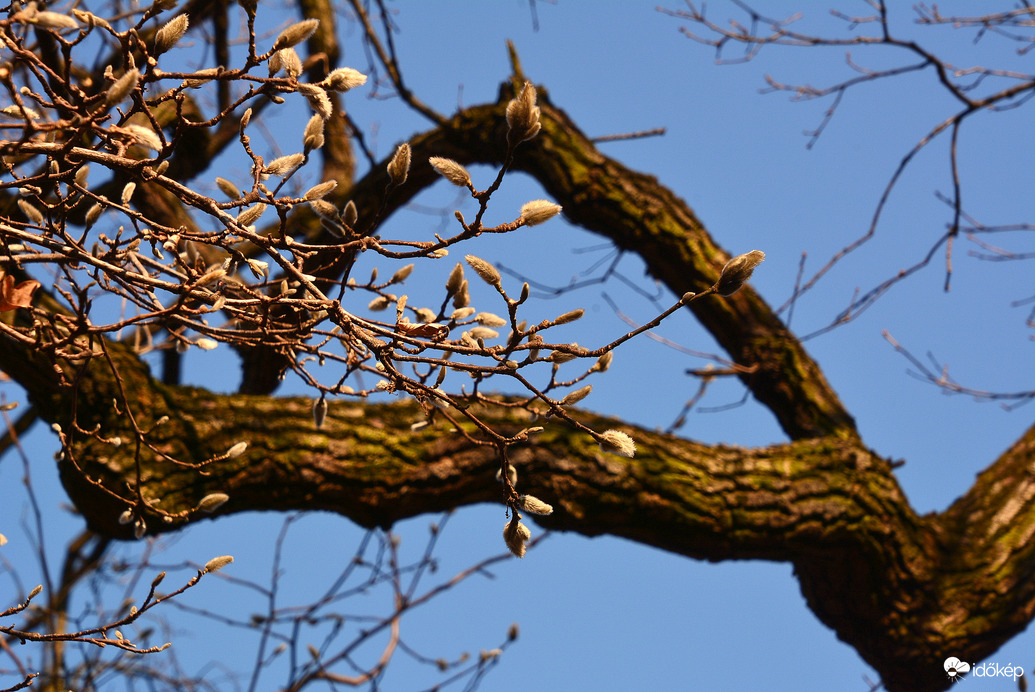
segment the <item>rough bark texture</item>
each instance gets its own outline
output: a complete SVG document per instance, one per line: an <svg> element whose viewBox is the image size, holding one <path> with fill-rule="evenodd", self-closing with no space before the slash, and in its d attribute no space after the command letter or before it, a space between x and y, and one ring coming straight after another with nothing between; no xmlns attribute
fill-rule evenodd
<svg viewBox="0 0 1035 692"><path fill-rule="evenodd" d="M979 661L1026 627L1035 614L1035 477L1035 428L978 476L972 489L943 514L919 516L910 508L888 464L864 447L849 416L812 359L757 294L747 287L731 298L695 302L695 313L737 363L754 370L742 378L757 399L772 410L792 442L754 449L702 445L581 413L595 429L624 428L638 440L635 460L603 454L587 436L553 424L515 455L523 490L552 500L557 509L542 525L592 535L611 533L700 560L765 559L792 562L811 610L879 671L888 690L932 690L947 687L940 664L948 654ZM415 405L333 404L325 428L313 429L310 400L214 393L157 383L131 351L113 343L87 367L58 363L67 386L49 361L12 340L0 340L0 367L23 385L43 417L69 430L73 414L84 430L98 425L102 436L135 439L121 410L134 412L136 427L147 430L164 414L171 419L148 436L153 450L76 435L60 467L70 496L90 526L106 536L128 538L129 529L116 520L138 493L177 518L145 517L151 532L174 530L205 516L193 509L204 495L222 491L232 498L216 515L253 510L322 509L339 513L364 526L384 526L417 514L500 499L492 450L472 445L441 424L413 434L408 425L421 415ZM642 256L652 272L677 294L711 286L727 257L684 203L650 177L634 172L601 154L565 115L543 99L543 133L520 151L514 165L538 179L571 220ZM412 140L415 163L434 154L466 162L493 162L505 151L504 107L508 84L499 103L466 109L443 126ZM378 209L386 183L381 165L352 188L359 209ZM397 206L438 178L429 166L414 163L409 182L391 200ZM241 440L250 443L244 456L208 463L204 473L161 459L160 452L191 463L216 457ZM517 429L528 422L486 410L486 422Z"/></svg>

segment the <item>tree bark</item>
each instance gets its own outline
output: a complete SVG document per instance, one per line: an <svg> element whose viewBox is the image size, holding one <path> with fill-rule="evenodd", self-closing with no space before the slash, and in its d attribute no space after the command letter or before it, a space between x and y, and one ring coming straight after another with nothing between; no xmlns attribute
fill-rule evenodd
<svg viewBox="0 0 1035 692"><path fill-rule="evenodd" d="M978 661L1025 628L1035 614L1035 477L1035 427L981 474L969 492L944 513L918 517L904 496L888 462L869 451L818 366L759 296L747 286L733 297L694 302L694 313L746 372L742 378L757 399L772 411L792 441L755 449L711 446L639 429L588 413L577 414L591 427L627 429L638 442L637 456L627 459L602 453L587 435L551 424L529 444L513 451L522 490L548 500L557 508L541 525L591 535L610 533L701 560L762 559L792 562L810 609L879 672L887 689L919 691L947 688L941 665L946 656ZM13 338L1 338L0 367L23 385L43 418L62 427L66 449L58 465L70 497L93 531L128 540L133 526L118 523L124 510L139 512L151 533L174 530L201 518L252 510L328 510L366 526L388 526L400 519L478 502L500 502L504 494L492 478L499 464L491 448L475 446L441 421L416 434L408 426L424 414L415 404L333 403L325 427L314 429L310 399L218 394L195 388L162 385L127 347L110 342L87 365L52 361ZM685 204L651 177L631 171L599 152L562 112L541 99L543 132L520 150L513 166L532 174L564 208L569 219L642 256L651 271L677 294L711 287L727 257ZM415 162L408 183L391 198L395 208L438 177L425 162L430 154L467 162L492 162L504 152L506 85L499 103L466 109L443 126L411 140ZM384 166L378 166L352 188L359 209L379 209L386 185ZM528 421L492 408L481 413L487 423L508 431L527 427ZM226 493L230 500L211 515L198 510L199 500L212 493ZM250 445L243 455L227 459L223 453L242 440Z"/></svg>

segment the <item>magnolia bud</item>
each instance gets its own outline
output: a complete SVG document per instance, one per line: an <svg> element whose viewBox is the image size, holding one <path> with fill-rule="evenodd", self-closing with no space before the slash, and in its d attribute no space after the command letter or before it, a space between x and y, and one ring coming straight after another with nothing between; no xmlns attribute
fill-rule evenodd
<svg viewBox="0 0 1035 692"><path fill-rule="evenodd" d="M392 183L397 186L404 183L407 177L411 158L411 152L408 143L403 142L397 149L393 157L387 166L387 170Z"/></svg>
<svg viewBox="0 0 1035 692"><path fill-rule="evenodd" d="M528 226L532 226L540 224L556 216L563 209L560 205L544 200L534 200L523 205L521 209L521 220Z"/></svg>
<svg viewBox="0 0 1035 692"><path fill-rule="evenodd" d="M279 35L274 43L272 50L276 51L296 45L307 39L315 32L319 25L319 19L308 19L301 22L296 23L288 27L283 31Z"/></svg>
<svg viewBox="0 0 1035 692"><path fill-rule="evenodd" d="M471 180L469 172L460 164L448 158L436 157L430 157L429 162L436 171L452 184L462 187L466 187L471 185Z"/></svg>
<svg viewBox="0 0 1035 692"><path fill-rule="evenodd" d="M501 277L499 273L492 264L471 254L465 255L465 259L474 271L487 283L498 288L501 284Z"/></svg>
<svg viewBox="0 0 1035 692"><path fill-rule="evenodd" d="M177 44L187 30L189 23L188 14L181 14L168 22L157 31L155 37L155 46L153 55L156 56L166 52Z"/></svg>
<svg viewBox="0 0 1035 692"><path fill-rule="evenodd" d="M726 263L722 270L719 281L715 284L715 289L718 294L724 296L730 296L737 292L751 276L754 270L766 257L763 251L754 250L748 253L735 257Z"/></svg>
<svg viewBox="0 0 1035 692"><path fill-rule="evenodd" d="M506 117L509 129L508 134L508 141L513 145L531 139L537 135L541 127L539 120L540 116L540 110L536 105L536 89L530 82L526 82L519 96L508 103Z"/></svg>

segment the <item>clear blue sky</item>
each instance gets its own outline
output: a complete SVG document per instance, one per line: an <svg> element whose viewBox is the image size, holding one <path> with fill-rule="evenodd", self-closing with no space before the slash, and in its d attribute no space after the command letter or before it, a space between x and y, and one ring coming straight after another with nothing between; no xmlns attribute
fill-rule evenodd
<svg viewBox="0 0 1035 692"><path fill-rule="evenodd" d="M591 136L665 127L665 137L601 145L603 150L635 169L651 173L690 204L720 244L734 254L760 248L768 255L752 282L773 305L791 294L801 254L808 253L807 274L866 230L881 193L903 154L955 108L928 71L851 90L817 146L807 151L804 132L818 125L830 101L794 103L784 94L759 95L766 73L781 81L823 85L850 76L842 50L775 49L746 64L717 66L712 51L679 34L680 21L655 11L656 2L537 2L539 30L535 33L527 1L497 2L393 2L403 76L418 96L442 112L491 100L509 71L504 41L514 39L527 74ZM557 534L524 558L495 565L492 579L476 577L403 623L406 641L432 658L497 646L512 621L521 624L521 637L480 689L568 690L694 689L827 691L864 690L876 674L807 610L789 565L756 562L704 564L616 539ZM977 247L962 239L956 246L952 290L943 292L943 259L898 286L860 318L807 344L875 452L907 461L897 475L918 512L941 510L968 487L977 473L1031 425L1032 407L1014 410L943 393L905 373L909 364L881 338L884 329L920 357L930 350L958 381L984 390L1031 390L1029 308L1010 305L1033 294L1029 266L1019 262L985 262L967 254ZM793 329L803 335L827 325L852 297L921 259L952 218L934 192L951 193L946 139L921 154L902 178L874 239L842 263L795 307ZM960 139L966 210L988 225L1030 221L1032 180L1030 115L1024 110L976 116ZM698 384L682 372L707 363L643 338L616 354L614 366L583 405L649 427L667 427ZM545 283L562 285L602 256L599 239L556 221L512 236L482 239L463 249ZM226 572L262 581L282 517L250 514L206 524L160 543L168 548L156 563L233 553L238 560ZM346 520L326 515L306 518L293 528L295 562L286 565L286 591L302 602L321 590L352 554L359 534ZM546 317L580 306L588 315L569 332L583 345L602 344L625 330L601 295L606 291L633 320L648 321L655 307L614 281L532 306ZM441 577L502 549L503 508L483 506L461 510L443 535ZM971 35L913 27L908 3L894 3L895 25L962 67L981 64L1024 70L1028 61L995 36L971 46ZM784 440L768 411L751 402L732 411L693 413L680 433L705 442L756 445ZM347 106L380 155L429 125L394 101L370 100L367 87L348 94ZM171 640L189 670L198 670L214 651L226 665L246 668L254 655L254 639L186 619ZM383 232L429 236L450 213L458 204L452 187L438 186L420 196L417 210L403 215ZM803 29L844 33L827 8L867 15L865 2L764 2L769 15L787 15L804 8ZM188 593L184 603L224 607L243 617L265 606L248 591L214 580ZM15 505L8 501L0 528L11 541L1 552L30 588L39 581ZM510 220L523 202L544 195L532 181L513 175L494 200L489 219ZM229 392L237 383L218 353L191 355L188 374L192 381ZM407 664L400 655L385 679L384 690L426 689L437 680L432 670ZM658 333L693 350L715 351L713 341L686 315L666 323ZM28 446L35 482L49 489L53 438L37 430ZM1035 668L1032 636L1024 633L988 660ZM412 560L422 551L430 516L397 527ZM887 67L900 57L883 49L852 51L855 62L868 67ZM452 262L415 273L407 288L412 297L422 284L440 285ZM364 70L367 62L354 27L345 34L345 64ZM712 388L703 407L737 402L743 390L732 384ZM48 549L55 557L76 523L51 521ZM0 484L13 489L23 473L14 456L0 460ZM715 2L708 9L717 24L741 15L730 4ZM57 516L64 494L47 490L41 499L48 516ZM624 277L645 283L641 264L629 257L621 264ZM994 9L985 2L952 4L960 15ZM1023 252L1023 239L1003 233L991 241ZM1014 689L1008 681L971 679L979 689ZM391 273L388 261L366 256L357 277L375 265ZM14 600L12 581L0 580L0 602ZM271 123L277 133L305 122L286 118ZM354 610L378 612L373 595ZM296 139L279 143L290 154Z"/></svg>

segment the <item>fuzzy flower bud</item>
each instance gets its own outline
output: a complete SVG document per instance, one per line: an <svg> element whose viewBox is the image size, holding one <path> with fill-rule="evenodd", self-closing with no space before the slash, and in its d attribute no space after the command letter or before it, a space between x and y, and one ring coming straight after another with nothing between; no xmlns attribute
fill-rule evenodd
<svg viewBox="0 0 1035 692"><path fill-rule="evenodd" d="M763 251L754 250L748 253L735 257L726 263L722 270L719 281L715 285L716 292L722 296L730 296L737 292L751 276L754 270L766 257Z"/></svg>
<svg viewBox="0 0 1035 692"><path fill-rule="evenodd" d="M514 517L507 524L504 529L503 534L504 540L507 547L516 557L521 558L525 555L527 549L525 543L531 538L531 533L529 529L519 521L519 516L515 513Z"/></svg>
<svg viewBox="0 0 1035 692"><path fill-rule="evenodd" d="M129 204L135 191L136 187L136 182L128 182L124 187L121 194L121 203L125 206Z"/></svg>
<svg viewBox="0 0 1035 692"><path fill-rule="evenodd" d="M73 17L60 13L49 11L40 11L35 14L34 20L37 25L52 29L74 29L79 28L79 24Z"/></svg>
<svg viewBox="0 0 1035 692"><path fill-rule="evenodd" d="M546 200L532 200L521 207L521 220L523 220L526 226L534 226L542 223L554 217L562 210L561 206Z"/></svg>
<svg viewBox="0 0 1035 692"><path fill-rule="evenodd" d="M133 68L124 73L108 90L105 99L107 105L111 106L119 103L124 100L136 84L140 76L138 68Z"/></svg>
<svg viewBox="0 0 1035 692"><path fill-rule="evenodd" d="M411 273L415 266L415 265L411 263L403 266L394 272L388 283L393 284L404 281Z"/></svg>
<svg viewBox="0 0 1035 692"><path fill-rule="evenodd" d="M309 200L310 207L320 216L326 219L335 219L338 215L338 209L331 203L321 199L317 198Z"/></svg>
<svg viewBox="0 0 1035 692"><path fill-rule="evenodd" d="M202 498L198 504L198 509L209 514L213 512L224 504L229 500L229 496L224 493L211 493Z"/></svg>
<svg viewBox="0 0 1035 692"><path fill-rule="evenodd" d="M276 51L296 45L306 40L315 32L319 25L319 19L309 19L296 23L288 27L282 31L275 41L272 50Z"/></svg>
<svg viewBox="0 0 1035 692"><path fill-rule="evenodd" d="M486 327L497 327L506 325L508 321L501 317L492 313L485 312L481 312L474 315L474 320L479 324Z"/></svg>
<svg viewBox="0 0 1035 692"><path fill-rule="evenodd" d="M208 573L216 572L234 561L233 557L229 555L225 555L213 558L207 562L203 569L203 572Z"/></svg>
<svg viewBox="0 0 1035 692"><path fill-rule="evenodd" d="M310 201L322 198L337 188L337 180L329 180L312 187L304 193L303 197L306 201Z"/></svg>
<svg viewBox="0 0 1035 692"><path fill-rule="evenodd" d="M235 444L227 451L226 456L229 458L235 458L242 455L246 450L249 444L245 441L242 441Z"/></svg>
<svg viewBox="0 0 1035 692"><path fill-rule="evenodd" d="M574 405L588 396L592 390L592 385L585 385L579 389L571 392L562 399L560 403L563 405Z"/></svg>
<svg viewBox="0 0 1035 692"><path fill-rule="evenodd" d="M35 224L40 225L44 223L44 216L37 208L26 200L22 199L17 199L16 204L29 221Z"/></svg>
<svg viewBox="0 0 1035 692"><path fill-rule="evenodd" d="M325 127L325 120L319 115L313 115L308 122L304 131L303 140L305 151L307 153L313 150L319 149L324 145L325 141L324 131Z"/></svg>
<svg viewBox="0 0 1035 692"><path fill-rule="evenodd" d="M634 457L635 453L635 444L632 438L627 434L617 430L611 429L604 432L599 438L600 446L603 451L630 458Z"/></svg>
<svg viewBox="0 0 1035 692"><path fill-rule="evenodd" d="M236 219L238 224L242 226L249 226L255 223L261 216L264 212L267 205L263 203L258 203L240 212Z"/></svg>
<svg viewBox="0 0 1035 692"><path fill-rule="evenodd" d="M499 273L492 264L484 260L473 255L467 254L464 258L474 271L487 283L498 288L501 284L501 277Z"/></svg>
<svg viewBox="0 0 1035 692"><path fill-rule="evenodd" d="M280 57L280 66L288 77L296 78L302 74L303 68L302 60L294 48L286 48L276 52ZM274 63L271 59L271 65Z"/></svg>
<svg viewBox="0 0 1035 692"><path fill-rule="evenodd" d="M509 129L508 134L508 141L513 145L531 139L537 135L541 128L540 121L540 110L536 105L536 89L530 82L526 82L518 97L509 102L506 111L506 117Z"/></svg>
<svg viewBox="0 0 1035 692"><path fill-rule="evenodd" d="M221 177L217 177L215 183L222 193L232 200L237 200L240 196L240 192L236 186L230 181Z"/></svg>
<svg viewBox="0 0 1035 692"><path fill-rule="evenodd" d="M155 45L153 55L157 56L169 50L177 44L187 30L189 23L189 19L187 14L181 14L176 17L165 24L156 32L155 39Z"/></svg>
<svg viewBox="0 0 1035 692"><path fill-rule="evenodd" d="M449 276L445 285L448 293L454 295L460 291L461 285L464 280L463 266L458 262L454 267Z"/></svg>
<svg viewBox="0 0 1035 692"><path fill-rule="evenodd" d="M162 141L156 132L149 127L133 124L125 125L123 129L129 133L134 139L136 143L158 152L162 151Z"/></svg>
<svg viewBox="0 0 1035 692"><path fill-rule="evenodd" d="M344 92L365 84L367 80L367 76L352 68L346 67L341 67L333 70L322 83L325 88L337 92Z"/></svg>
<svg viewBox="0 0 1035 692"><path fill-rule="evenodd" d="M565 313L557 317L553 322L554 326L565 324L576 321L584 315L584 310L580 309L576 309Z"/></svg>
<svg viewBox="0 0 1035 692"><path fill-rule="evenodd" d="M325 90L320 87L308 84L300 84L299 91L307 100L315 113L325 120L330 119L333 113L333 105Z"/></svg>
<svg viewBox="0 0 1035 692"><path fill-rule="evenodd" d="M411 159L411 152L408 143L404 143L397 148L396 152L387 166L387 170L392 183L397 186L403 184L407 177Z"/></svg>
<svg viewBox="0 0 1035 692"><path fill-rule="evenodd" d="M440 157L430 157L429 162L434 169L447 180L454 185L462 187L466 187L471 185L471 180L470 175L464 166L451 159Z"/></svg>
<svg viewBox="0 0 1035 692"><path fill-rule="evenodd" d="M343 223L350 228L354 228L356 223L358 220L358 210L355 204L352 200L349 200L343 209L340 216Z"/></svg>
<svg viewBox="0 0 1035 692"><path fill-rule="evenodd" d="M264 172L272 175L285 176L302 164L304 160L304 154L296 153L279 157L270 162L266 167Z"/></svg>
<svg viewBox="0 0 1035 692"><path fill-rule="evenodd" d="M520 495L516 504L521 509L537 515L548 515L553 513L553 507L547 503L531 495Z"/></svg>

